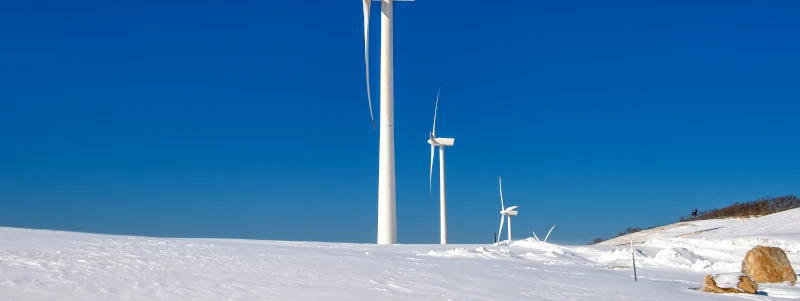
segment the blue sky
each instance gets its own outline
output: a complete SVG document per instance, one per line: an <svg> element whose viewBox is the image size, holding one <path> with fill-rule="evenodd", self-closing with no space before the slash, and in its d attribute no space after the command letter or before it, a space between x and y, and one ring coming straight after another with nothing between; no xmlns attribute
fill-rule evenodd
<svg viewBox="0 0 800 301"><path fill-rule="evenodd" d="M761 197L800 193L800 164L797 114L800 100L800 1L667 1L514 1L421 1L395 4L395 83L398 237L400 243L438 243L438 208L428 206L429 135L437 87L442 87L437 134L456 138L455 146L446 151L450 243L489 243L499 224L497 176L503 174L506 204L521 206L514 222L515 239L557 224L551 239L563 243L585 243L598 236L608 237L629 226L642 227L673 222L694 208L711 208ZM5 1L0 12L0 226L39 228L140 235L366 242L376 241L378 134L370 125L364 79L362 11L359 1L111 1ZM380 21L376 2L372 14L371 72L377 117Z"/></svg>

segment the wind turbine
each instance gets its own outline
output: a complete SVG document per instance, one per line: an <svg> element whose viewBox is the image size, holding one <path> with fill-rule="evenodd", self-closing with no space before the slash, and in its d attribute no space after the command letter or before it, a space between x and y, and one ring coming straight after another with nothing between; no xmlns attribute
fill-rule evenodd
<svg viewBox="0 0 800 301"><path fill-rule="evenodd" d="M501 221L498 233L498 237L500 237L503 228L504 218L508 217L508 239L510 243L512 237L511 216L515 216L518 215L518 211L514 210L520 206L513 206L506 208L504 205L502 190L502 178L500 175L499 182L500 189L501 211L500 210L501 217Z"/></svg>
<svg viewBox="0 0 800 301"><path fill-rule="evenodd" d="M550 234L556 225L554 224L548 232L543 242L547 242L546 241L548 238ZM540 241L537 236L536 237L535 231L531 231L533 232L533 235L536 240L536 241Z"/></svg>
<svg viewBox="0 0 800 301"><path fill-rule="evenodd" d="M393 1L414 1L412 0L379 0L381 4L381 58L380 81L380 138L379 147L378 214L377 244L397 244L396 209L395 163L394 144L394 116L393 112L394 104L393 63ZM363 4L366 76L368 101L373 128L375 130L375 124L370 94L369 71L369 29L370 9L372 0L362 0Z"/></svg>
<svg viewBox="0 0 800 301"><path fill-rule="evenodd" d="M454 142L454 138L439 138L435 137L436 121L436 115L438 108L438 103L441 88L439 90L436 101L433 126L428 142L431 146L430 177L429 193L432 194L432 175L435 152L435 146L439 147L440 187L440 244L447 244L446 206L445 189L445 163L444 154L445 146L453 146Z"/></svg>

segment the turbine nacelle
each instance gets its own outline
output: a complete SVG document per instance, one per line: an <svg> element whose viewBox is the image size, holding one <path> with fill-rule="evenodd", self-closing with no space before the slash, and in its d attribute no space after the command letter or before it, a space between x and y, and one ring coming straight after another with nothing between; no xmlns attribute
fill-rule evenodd
<svg viewBox="0 0 800 301"><path fill-rule="evenodd" d="M500 214L505 215L516 216L518 213L518 211L513 210L517 208L520 206L512 206L510 207L503 209L505 210L500 211Z"/></svg>
<svg viewBox="0 0 800 301"><path fill-rule="evenodd" d="M454 138L439 138L433 137L432 133L427 143L433 146L453 146L454 144Z"/></svg>

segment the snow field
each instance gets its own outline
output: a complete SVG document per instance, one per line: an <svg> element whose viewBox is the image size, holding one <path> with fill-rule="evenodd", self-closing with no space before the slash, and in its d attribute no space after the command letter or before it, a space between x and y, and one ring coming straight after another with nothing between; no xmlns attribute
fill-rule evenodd
<svg viewBox="0 0 800 301"><path fill-rule="evenodd" d="M738 272L745 253L756 244L784 247L796 270L800 270L800 211L793 210L760 218L687 222L644 231L591 246L561 246L529 239L502 242L492 245L396 245L382 246L365 244L208 239L175 239L104 235L9 228L0 228L0 300L365 300L729 300L733 298L764 300L800 300L800 287L783 284L759 284L759 295L733 296L714 295L697 291L705 275ZM639 281L633 282L629 238L634 237L634 250Z"/></svg>

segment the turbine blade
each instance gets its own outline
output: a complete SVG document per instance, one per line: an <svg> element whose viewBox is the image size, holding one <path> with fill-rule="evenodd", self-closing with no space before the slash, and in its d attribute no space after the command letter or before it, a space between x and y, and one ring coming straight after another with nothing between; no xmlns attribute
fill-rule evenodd
<svg viewBox="0 0 800 301"><path fill-rule="evenodd" d="M366 84L368 99L371 121L373 126L373 130L376 130L374 116L371 101L370 83L369 76L369 58L368 54L369 50L369 28L370 8L371 0L363 0L364 28L365 50L366 79Z"/></svg>
<svg viewBox="0 0 800 301"><path fill-rule="evenodd" d="M501 206L501 210L505 210L504 201L503 201L502 184L502 178L500 175L499 180L500 192Z"/></svg>
<svg viewBox="0 0 800 301"><path fill-rule="evenodd" d="M534 230L533 232L532 230L533 234L533 235L536 240L536 241L540 241L536 235Z"/></svg>
<svg viewBox="0 0 800 301"><path fill-rule="evenodd" d="M430 169L429 188L429 207L432 207L432 173L434 160L435 152L435 146L431 144L431 152Z"/></svg>
<svg viewBox="0 0 800 301"><path fill-rule="evenodd" d="M547 239L554 228L555 226L555 224L554 224L549 231L546 236L544 240L545 243L547 240Z"/></svg>
<svg viewBox="0 0 800 301"><path fill-rule="evenodd" d="M438 104L441 88L438 89L437 95L435 109L434 115L433 128L431 133L432 137L435 137L436 119L436 117L438 109Z"/></svg>
<svg viewBox="0 0 800 301"><path fill-rule="evenodd" d="M504 223L504 220L505 216L503 215L501 215L501 221L500 226L498 232L498 242L500 241L502 236L501 236Z"/></svg>

